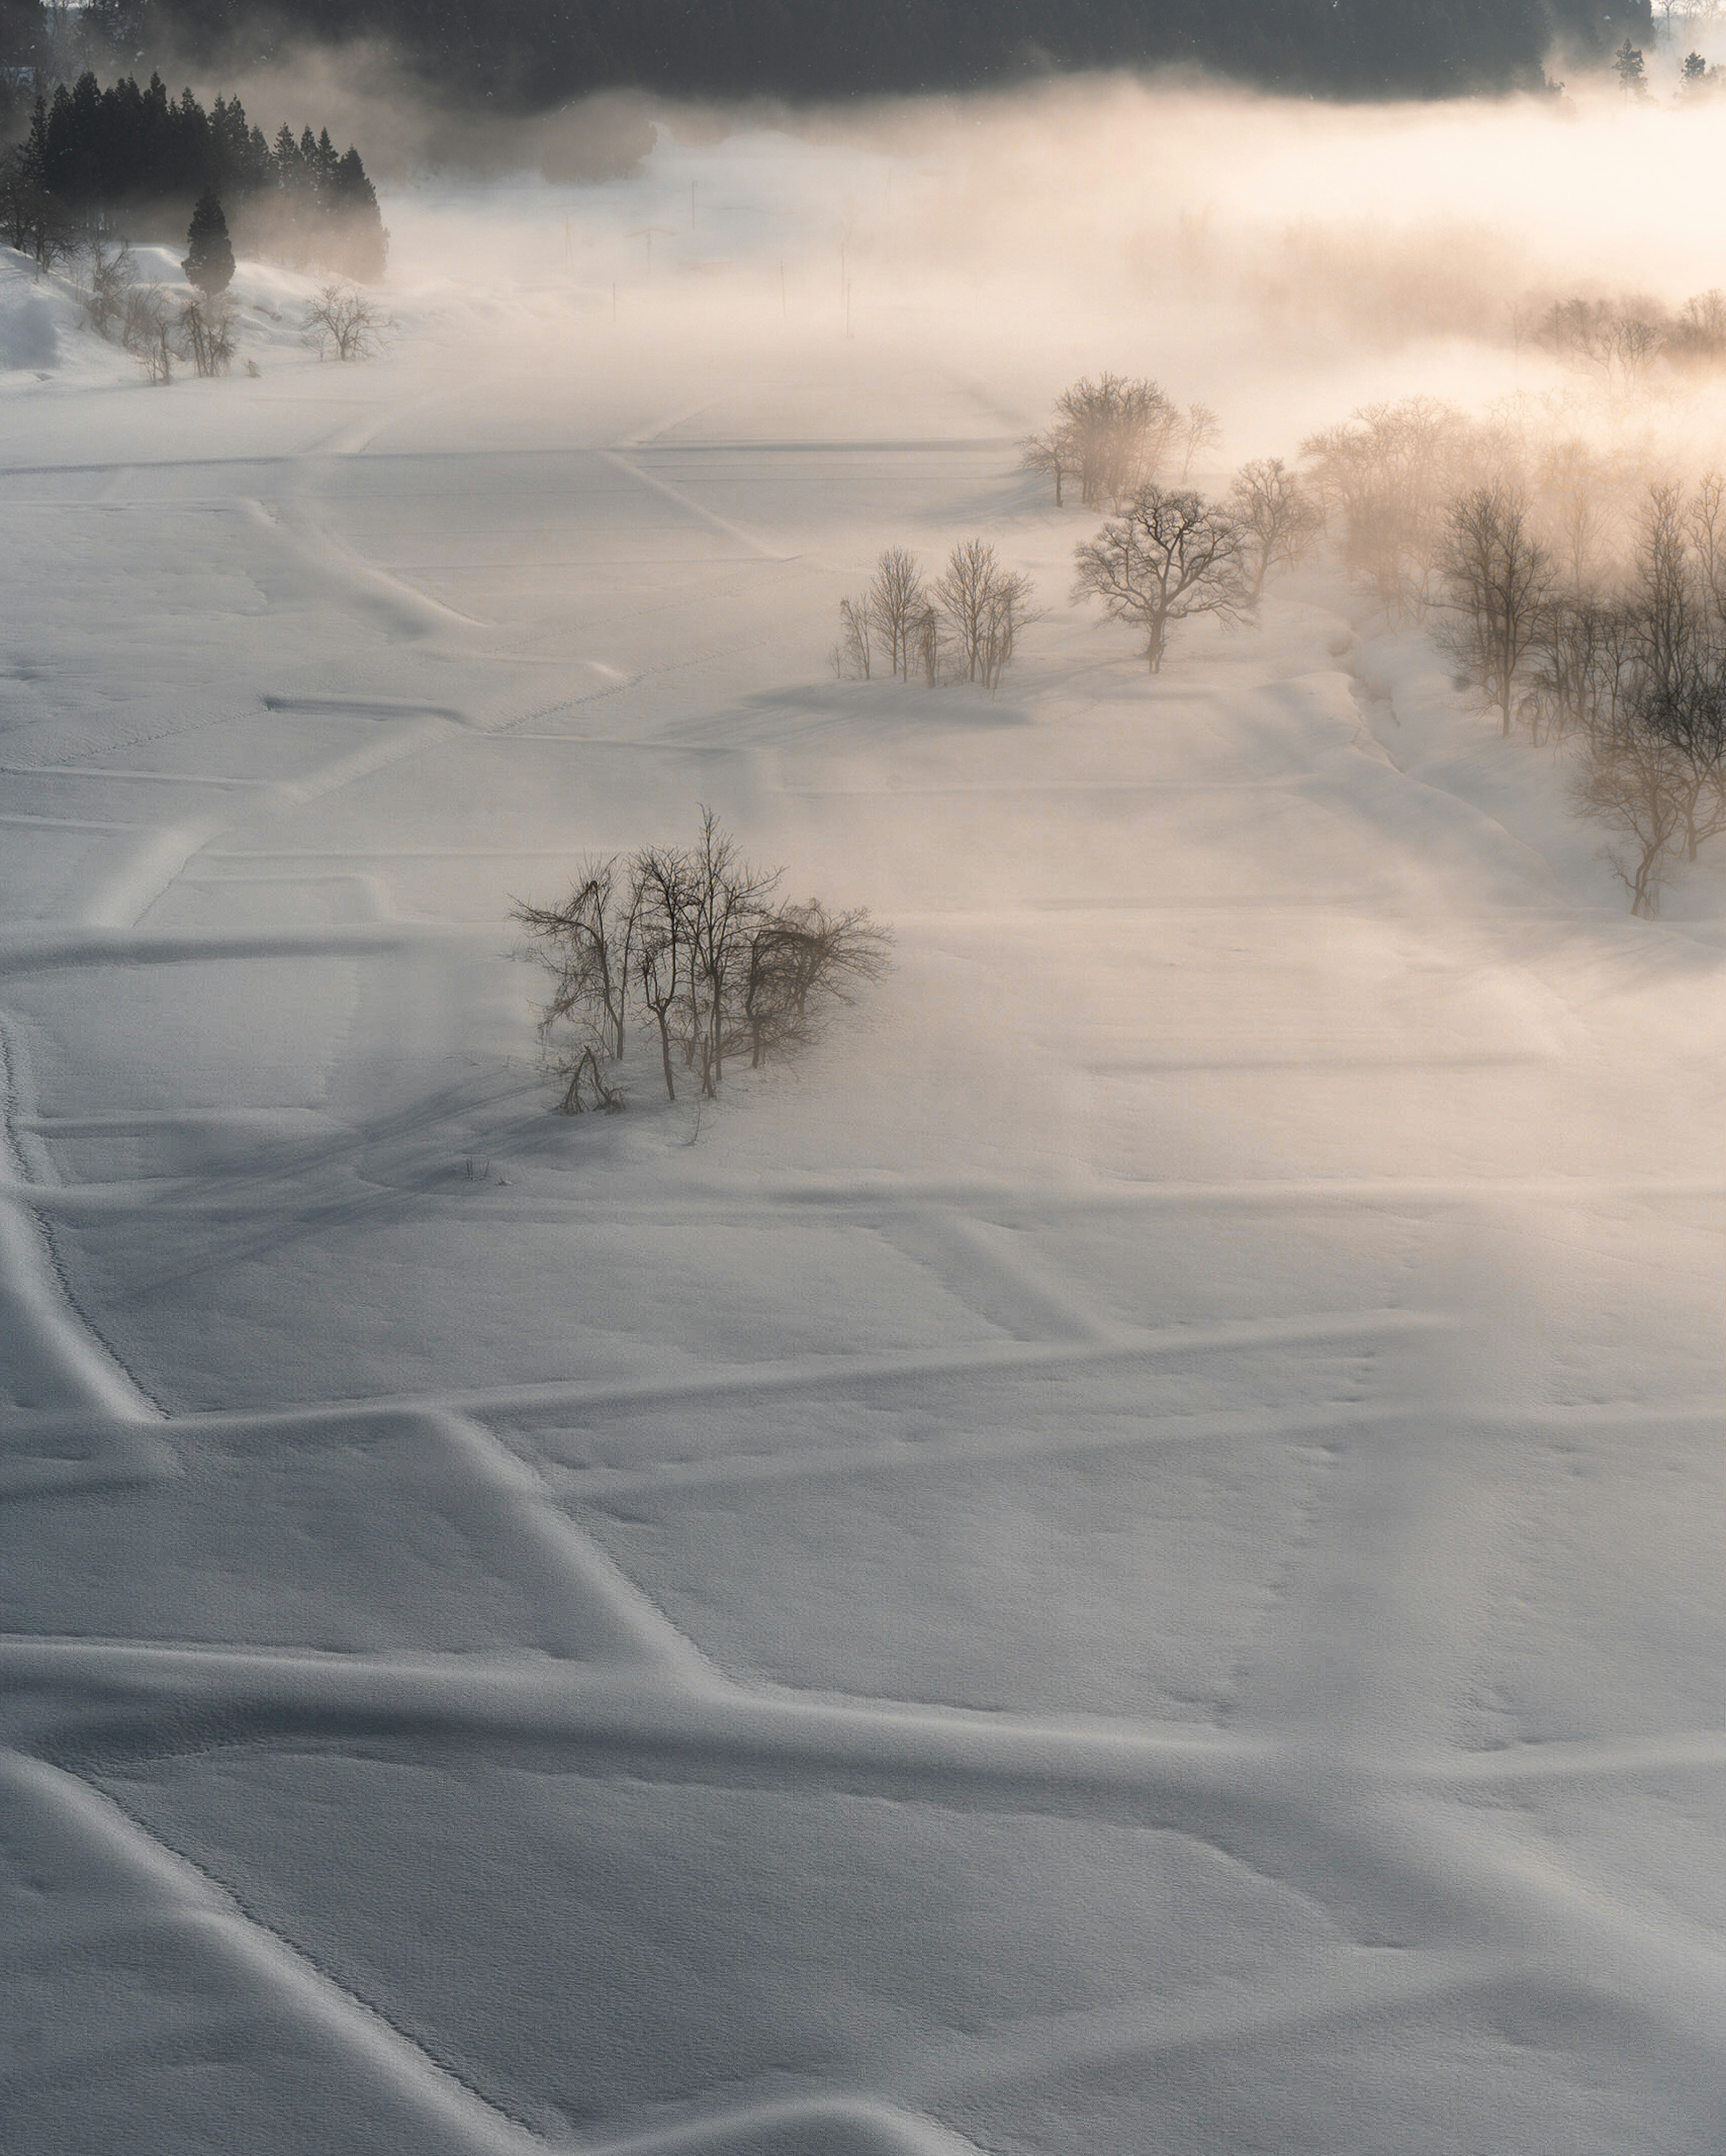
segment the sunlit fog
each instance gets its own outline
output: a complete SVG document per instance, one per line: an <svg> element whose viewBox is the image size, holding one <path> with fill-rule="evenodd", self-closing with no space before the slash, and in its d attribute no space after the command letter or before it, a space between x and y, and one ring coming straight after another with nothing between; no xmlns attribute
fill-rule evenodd
<svg viewBox="0 0 1726 2156"><path fill-rule="evenodd" d="M491 91L384 35L381 0L341 48L203 27L171 80L54 60L132 15L63 10L0 81L13 120L0 214L0 1898L20 1943L0 2050L18 2156L1698 2156L1718 2146L1726 2067L1721 1090L1726 993L1726 27L1699 2L1648 34L1564 0L1566 49L1407 57L1407 78L1500 92L1348 103L1180 73L1066 73L1020 40L1013 87L819 101Z"/></svg>

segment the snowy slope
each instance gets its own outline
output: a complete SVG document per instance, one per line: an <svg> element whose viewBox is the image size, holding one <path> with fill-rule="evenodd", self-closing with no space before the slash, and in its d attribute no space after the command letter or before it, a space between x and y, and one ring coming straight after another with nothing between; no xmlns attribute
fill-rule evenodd
<svg viewBox="0 0 1726 2156"><path fill-rule="evenodd" d="M1722 894L1706 863L1667 922L1631 922L1544 756L1499 747L1415 643L1363 643L1333 578L1276 588L1256 630L1186 633L1160 679L1063 600L1081 516L1050 511L1014 466L1078 334L1033 318L990 372L974 323L860 310L853 336L754 207L649 270L636 229L674 216L691 169L672 143L640 183L568 206L511 208L491 270L437 257L460 204L398 210L400 338L369 368L323 367L277 336L257 377L147 390L61 311L61 364L0 383L0 497L10 568L1 670L0 1602L8 2145L23 2152L768 2151L782 2156L1677 2151L1717 2149L1726 2105L1726 1681L1720 1571ZM799 890L873 907L898 934L890 983L803 1067L738 1081L717 1110L655 1105L646 1066L627 1116L560 1121L532 1069L531 979L508 958L511 894L549 894L582 852L685 834L704 801ZM823 666L835 603L891 541L933 554L979 529L1035 577L1047 611L1000 699L834 681ZM814 225L886 168L811 157L778 196ZM715 151L702 203L742 182Z"/></svg>

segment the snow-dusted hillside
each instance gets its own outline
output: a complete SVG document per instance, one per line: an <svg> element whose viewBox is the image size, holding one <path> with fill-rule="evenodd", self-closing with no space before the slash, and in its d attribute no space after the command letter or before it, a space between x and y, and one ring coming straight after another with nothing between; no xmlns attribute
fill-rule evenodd
<svg viewBox="0 0 1726 2156"><path fill-rule="evenodd" d="M1546 753L1497 743L1417 638L1379 639L1328 572L1275 585L1256 629L1184 631L1161 678L1065 598L1082 513L1050 509L1012 446L1082 366L1140 365L1225 405L1228 461L1419 377L1420 351L1350 359L1210 339L1199 301L1161 336L1122 299L1041 315L981 282L945 312L866 254L854 198L932 185L916 163L764 144L659 157L613 190L494 197L495 245L470 205L395 204L400 336L371 367L321 365L293 343L294 280L243 272L260 376L147 388L16 264L1 295L0 497L8 561L1 653L0 1779L6 2143L23 2156L347 2156L580 2148L693 2156L1598 2156L1716 2150L1726 2109L1726 1645L1720 1547L1722 887L1705 860L1657 924L1631 921ZM808 1062L737 1081L716 1109L655 1104L648 1069L625 1116L558 1119L532 1066L532 979L509 959L511 896L552 895L579 855L685 834L704 802L799 891L872 906L897 932L891 979ZM935 554L978 531L1035 579L1046 613L999 699L831 679L833 610L888 542Z"/></svg>

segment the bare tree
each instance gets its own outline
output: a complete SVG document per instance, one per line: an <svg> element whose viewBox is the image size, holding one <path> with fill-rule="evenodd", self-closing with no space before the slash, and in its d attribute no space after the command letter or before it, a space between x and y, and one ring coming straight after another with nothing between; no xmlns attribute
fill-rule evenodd
<svg viewBox="0 0 1726 2156"><path fill-rule="evenodd" d="M902 547L887 548L880 557L866 595L870 623L886 650L892 674L908 680L912 670L917 626L927 604L920 566L917 556Z"/></svg>
<svg viewBox="0 0 1726 2156"><path fill-rule="evenodd" d="M121 340L124 348L137 362L146 380L161 385L172 382L175 356L170 339L170 319L167 302L159 286L152 285L141 287L134 285L125 290L121 310Z"/></svg>
<svg viewBox="0 0 1726 2156"><path fill-rule="evenodd" d="M596 857L582 863L567 900L553 907L538 907L518 900L512 903L511 917L527 930L535 957L552 976L552 990L540 1021L542 1037L565 1022L575 1024L584 1043L609 1058L621 1057L624 1049L628 993L635 922L632 891L619 882L617 860Z"/></svg>
<svg viewBox="0 0 1726 2156"><path fill-rule="evenodd" d="M232 312L223 296L212 299L199 296L181 306L177 319L182 357L190 358L199 377L208 377L228 372L234 353L234 338Z"/></svg>
<svg viewBox="0 0 1726 2156"><path fill-rule="evenodd" d="M1022 467L1050 475L1053 479L1056 507L1063 506L1063 481L1074 470L1073 446L1066 429L1058 424L1025 438L1020 444Z"/></svg>
<svg viewBox="0 0 1726 2156"><path fill-rule="evenodd" d="M1705 472L1697 482L1686 511L1687 534L1696 565L1702 603L1708 615L1710 634L1718 641L1726 641L1726 481L1718 471Z"/></svg>
<svg viewBox="0 0 1726 2156"><path fill-rule="evenodd" d="M117 246L98 237L90 242L85 306L88 321L99 335L107 338L123 319L126 295L135 284L136 274L128 244L121 241Z"/></svg>
<svg viewBox="0 0 1726 2156"><path fill-rule="evenodd" d="M932 603L926 603L914 627L914 646L917 665L927 685L933 688L940 678L944 648L942 617Z"/></svg>
<svg viewBox="0 0 1726 2156"><path fill-rule="evenodd" d="M1122 518L1107 522L1096 538L1076 547L1073 604L1093 595L1102 599L1109 619L1131 623L1143 632L1148 670L1160 672L1170 625L1201 614L1214 614L1227 624L1239 621L1251 612L1252 602L1242 570L1248 546L1241 526L1230 513L1187 490L1165 490L1153 484L1141 488Z"/></svg>
<svg viewBox="0 0 1726 2156"><path fill-rule="evenodd" d="M1451 506L1438 563L1450 613L1439 639L1501 713L1503 735L1509 735L1516 685L1539 629L1541 608L1553 578L1549 557L1533 535L1525 501L1519 490L1503 484L1473 489Z"/></svg>
<svg viewBox="0 0 1726 2156"><path fill-rule="evenodd" d="M832 651L831 659L835 675L864 680L871 679L875 626L867 593L840 599L839 608L841 634Z"/></svg>
<svg viewBox="0 0 1726 2156"><path fill-rule="evenodd" d="M1546 531L1561 577L1571 593L1578 596L1591 588L1601 552L1609 535L1611 522L1600 497L1605 477L1591 449L1584 441L1574 438L1549 445L1539 460L1539 493L1546 513Z"/></svg>
<svg viewBox="0 0 1726 2156"><path fill-rule="evenodd" d="M1622 606L1569 590L1553 590L1538 608L1533 637L1528 649L1529 690L1517 708L1528 718L1532 739L1563 738L1580 728L1590 730L1615 723L1627 675L1633 667L1633 641L1627 611Z"/></svg>
<svg viewBox="0 0 1726 2156"><path fill-rule="evenodd" d="M1188 483L1194 458L1204 450L1216 446L1223 438L1220 420L1214 410L1199 402L1190 404L1179 422L1177 430L1182 447L1180 483L1184 486Z"/></svg>
<svg viewBox="0 0 1726 2156"><path fill-rule="evenodd" d="M691 880L688 858L681 849L650 847L640 850L631 863L634 891L633 911L637 922L633 983L655 1023L668 1101L677 1098L672 1056L678 1013L682 1007L690 950L686 926Z"/></svg>
<svg viewBox="0 0 1726 2156"><path fill-rule="evenodd" d="M1686 299L1667 332L1666 355L1675 365L1697 368L1717 368L1726 361L1726 293L1717 288Z"/></svg>
<svg viewBox="0 0 1726 2156"><path fill-rule="evenodd" d="M1371 588L1394 619L1420 619L1431 599L1431 569L1442 536L1446 508L1480 467L1486 446L1476 429L1454 408L1425 396L1361 408L1349 423L1309 437L1302 444L1322 503L1341 526L1345 566Z"/></svg>
<svg viewBox="0 0 1726 2156"><path fill-rule="evenodd" d="M1020 631L1030 619L1033 588L1030 578L1022 572L999 571L989 587L981 650L982 680L992 696L998 691L1004 672L1014 659Z"/></svg>
<svg viewBox="0 0 1726 2156"><path fill-rule="evenodd" d="M1085 506L1120 502L1143 482L1155 479L1185 420L1164 393L1153 381L1105 373L1095 379L1083 378L1061 394L1051 428L1025 440L1021 453L1025 465L1053 476L1059 506L1065 479L1076 476Z"/></svg>
<svg viewBox="0 0 1726 2156"><path fill-rule="evenodd" d="M384 344L394 324L358 287L340 280L325 285L308 305L302 323L303 341L318 351L321 358L331 352L339 362L353 362L374 356Z"/></svg>
<svg viewBox="0 0 1726 2156"><path fill-rule="evenodd" d="M1650 917L1657 912L1666 859L1682 826L1682 760L1678 752L1658 731L1641 723L1641 715L1632 708L1615 723L1591 728L1572 798L1580 815L1606 825L1614 836L1607 848L1608 858L1630 893L1632 914Z"/></svg>
<svg viewBox="0 0 1726 2156"><path fill-rule="evenodd" d="M769 1055L795 1053L814 1043L835 1004L852 1005L859 986L880 980L888 964L891 937L860 908L835 915L813 899L805 905L783 907L761 921L750 936L742 1002L743 1019L749 1034L752 1067L758 1067Z"/></svg>
<svg viewBox="0 0 1726 2156"><path fill-rule="evenodd" d="M1249 543L1251 567L1246 576L1248 596L1256 604L1270 568L1279 564L1294 562L1314 544L1323 525L1323 511L1303 490L1297 475L1288 471L1282 459L1262 459L1247 463L1236 475L1229 500L1229 509L1241 526Z"/></svg>
<svg viewBox="0 0 1726 2156"><path fill-rule="evenodd" d="M701 839L688 855L684 916L688 941L686 1005L689 1021L686 1041L686 1060L697 1074L700 1091L706 1097L717 1094L727 1057L739 1043L735 1017L751 939L765 916L783 871L760 870L743 859L732 839L721 830L712 810L702 808Z"/></svg>
<svg viewBox="0 0 1726 2156"><path fill-rule="evenodd" d="M968 681L979 681L994 691L1013 655L1017 634L1027 617L1031 587L1027 577L1003 568L991 544L979 538L954 544L944 571L932 586L933 599L945 621L964 665Z"/></svg>

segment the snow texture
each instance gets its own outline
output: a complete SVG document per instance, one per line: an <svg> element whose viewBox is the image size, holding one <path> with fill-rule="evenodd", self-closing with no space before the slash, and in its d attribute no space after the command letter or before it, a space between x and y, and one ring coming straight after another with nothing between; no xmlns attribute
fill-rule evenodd
<svg viewBox="0 0 1726 2156"><path fill-rule="evenodd" d="M1184 630L1160 678L1061 601L1082 515L1048 506L1011 447L1083 363L1059 322L970 342L864 285L845 337L830 270L773 279L783 235L748 191L878 187L890 161L761 144L686 153L667 136L645 177L596 192L582 213L617 234L672 224L696 171L712 220L683 250L619 237L568 267L562 208L394 205L402 333L369 367L320 365L293 342L294 279L242 266L256 377L147 388L13 262L0 302L0 506L9 563L0 665L0 1868L5 2140L23 2156L476 2156L575 2146L593 2156L1277 2156L1717 2151L1726 2108L1726 1644L1720 1571L1722 885L1704 860L1663 922L1631 922L1544 752L1497 742L1418 637L1362 639L1329 572L1275 584L1256 629ZM687 834L701 802L805 890L894 924L897 970L812 1060L737 1081L718 1107L656 1104L646 1056L624 1117L558 1120L533 1069L529 975L508 958L511 895L552 895L579 855ZM999 700L823 675L835 603L892 541L932 556L979 529L1035 578L1047 609ZM516 235L492 275L455 266L487 214Z"/></svg>

